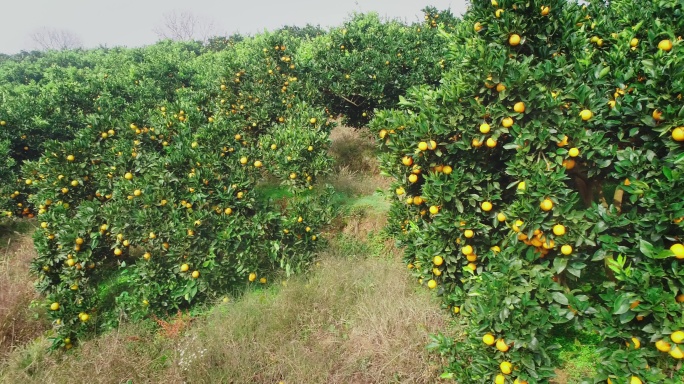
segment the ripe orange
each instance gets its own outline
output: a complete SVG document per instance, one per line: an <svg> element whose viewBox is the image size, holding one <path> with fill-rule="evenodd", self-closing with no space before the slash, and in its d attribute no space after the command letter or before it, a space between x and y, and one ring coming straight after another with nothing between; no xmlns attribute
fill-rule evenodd
<svg viewBox="0 0 684 384"><path fill-rule="evenodd" d="M180 268L180 271L183 272L187 272L189 269L189 265L187 264L182 264Z"/></svg>
<svg viewBox="0 0 684 384"><path fill-rule="evenodd" d="M418 149L422 151L424 151L428 149L428 143L426 142L419 142L418 145Z"/></svg>
<svg viewBox="0 0 684 384"><path fill-rule="evenodd" d="M436 288L437 284L437 283L434 279L430 279L427 284L428 286L428 288L432 289Z"/></svg>
<svg viewBox="0 0 684 384"><path fill-rule="evenodd" d="M487 201L481 203L481 209L486 212L490 212L493 207L492 203Z"/></svg>
<svg viewBox="0 0 684 384"><path fill-rule="evenodd" d="M497 220L500 222L504 222L506 219L506 217L504 213L501 212L497 214Z"/></svg>
<svg viewBox="0 0 684 384"><path fill-rule="evenodd" d="M506 374L506 375L511 373L512 371L512 364L509 362L505 361L500 364L501 373Z"/></svg>
<svg viewBox="0 0 684 384"><path fill-rule="evenodd" d="M483 143L478 140L479 139L474 138L472 141L472 146L476 148L481 147Z"/></svg>
<svg viewBox="0 0 684 384"><path fill-rule="evenodd" d="M569 149L568 154L571 157L575 157L579 156L580 152L578 148L574 147Z"/></svg>
<svg viewBox="0 0 684 384"><path fill-rule="evenodd" d="M580 116L583 121L587 121L591 119L593 117L593 113L591 110L585 109L580 112Z"/></svg>
<svg viewBox="0 0 684 384"><path fill-rule="evenodd" d="M50 306L50 310L55 311L59 310L60 308L60 304L56 302L53 302Z"/></svg>
<svg viewBox="0 0 684 384"><path fill-rule="evenodd" d="M461 250L463 254L467 256L468 255L473 254L473 248L471 245L467 245L463 247L462 248Z"/></svg>
<svg viewBox="0 0 684 384"><path fill-rule="evenodd" d="M550 211L553 207L554 204L553 203L550 199L546 198L540 204L540 208L544 211Z"/></svg>
<svg viewBox="0 0 684 384"><path fill-rule="evenodd" d="M680 344L683 342L684 342L684 331L679 330L674 332L670 335L671 340L675 343Z"/></svg>
<svg viewBox="0 0 684 384"><path fill-rule="evenodd" d="M573 250L571 245L566 244L561 247L561 253L566 256L571 254Z"/></svg>
<svg viewBox="0 0 684 384"><path fill-rule="evenodd" d="M480 22L477 22L475 23L473 28L475 32L479 32L483 28Z"/></svg>
<svg viewBox="0 0 684 384"><path fill-rule="evenodd" d="M496 88L497 92L502 92L507 89L506 88L504 84L501 83L497 84Z"/></svg>
<svg viewBox="0 0 684 384"><path fill-rule="evenodd" d="M505 343L504 339L499 339L496 343L496 347L499 351L503 352L507 352L509 350L509 346Z"/></svg>
<svg viewBox="0 0 684 384"><path fill-rule="evenodd" d="M256 273L250 273L248 277L248 280L251 282L255 281L257 276Z"/></svg>
<svg viewBox="0 0 684 384"><path fill-rule="evenodd" d="M652 112L652 116L654 120L659 121L663 120L662 115L662 111L656 109Z"/></svg>
<svg viewBox="0 0 684 384"><path fill-rule="evenodd" d="M514 106L514 111L518 113L524 113L526 108L524 103L522 102L517 102Z"/></svg>
<svg viewBox="0 0 684 384"><path fill-rule="evenodd" d="M672 49L673 45L671 41L667 39L660 41L658 45L658 48L663 51L668 52Z"/></svg>
<svg viewBox="0 0 684 384"><path fill-rule="evenodd" d="M402 164L406 166L411 166L413 164L413 160L412 158L408 156L404 156L402 159Z"/></svg>
<svg viewBox="0 0 684 384"><path fill-rule="evenodd" d="M512 34L509 38L509 43L511 46L515 46L519 45L521 41L521 37L517 34Z"/></svg>
<svg viewBox="0 0 684 384"><path fill-rule="evenodd" d="M479 128L479 129L482 134L486 134L490 132L490 125L486 123L482 123Z"/></svg>
<svg viewBox="0 0 684 384"><path fill-rule="evenodd" d="M494 345L495 341L495 337L490 333L488 333L484 335L482 339L485 344L489 346Z"/></svg>
<svg viewBox="0 0 684 384"><path fill-rule="evenodd" d="M507 118L502 119L502 126L506 128L510 128L513 124L514 122L513 118L509 117L505 117Z"/></svg>
<svg viewBox="0 0 684 384"><path fill-rule="evenodd" d="M677 244L673 244L670 248L670 251L672 251L674 255L677 259L684 259L684 244L679 243L675 243Z"/></svg>
<svg viewBox="0 0 684 384"><path fill-rule="evenodd" d="M501 374L497 374L495 378L494 384L505 384L505 376Z"/></svg>
<svg viewBox="0 0 684 384"><path fill-rule="evenodd" d="M550 11L550 7L548 6L542 6L541 9L541 14L542 16L546 16L548 15Z"/></svg>
<svg viewBox="0 0 684 384"><path fill-rule="evenodd" d="M630 380L630 384L643 384L642 381L642 380L635 376L632 376Z"/></svg>
<svg viewBox="0 0 684 384"><path fill-rule="evenodd" d="M671 348L671 344L666 341L661 339L656 342L655 345L658 350L662 352L669 352Z"/></svg>
<svg viewBox="0 0 684 384"><path fill-rule="evenodd" d="M497 141L496 140L492 138L488 138L486 142L487 147L492 148L496 147L497 143Z"/></svg>
<svg viewBox="0 0 684 384"><path fill-rule="evenodd" d="M433 259L433 261L434 265L439 266L441 266L442 265L444 260L443 259L441 256L435 256Z"/></svg>
<svg viewBox="0 0 684 384"><path fill-rule="evenodd" d="M673 140L680 142L683 142L684 140L684 127L676 127L672 132L672 136Z"/></svg>
<svg viewBox="0 0 684 384"><path fill-rule="evenodd" d="M196 279L200 276L200 272L198 271L193 271L191 276Z"/></svg>
<svg viewBox="0 0 684 384"><path fill-rule="evenodd" d="M469 229L464 231L464 236L467 238L472 238L474 236L474 232L471 230Z"/></svg>
<svg viewBox="0 0 684 384"><path fill-rule="evenodd" d="M561 236L565 234L566 232L566 228L561 224L557 224L553 226L553 233L557 236Z"/></svg>
<svg viewBox="0 0 684 384"><path fill-rule="evenodd" d="M442 170L442 172L446 175L448 175L452 173L453 169L451 166L445 165Z"/></svg>

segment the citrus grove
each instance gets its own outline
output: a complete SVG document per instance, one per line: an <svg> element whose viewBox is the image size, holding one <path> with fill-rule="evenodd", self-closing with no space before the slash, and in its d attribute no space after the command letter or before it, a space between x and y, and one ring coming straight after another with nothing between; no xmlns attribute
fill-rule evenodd
<svg viewBox="0 0 684 384"><path fill-rule="evenodd" d="M466 325L467 338L459 342L437 334L429 347L449 357L451 362L444 375L465 383L543 383L555 377L553 334L582 330L600 336L601 343L595 383L678 383L682 381L684 313L684 202L680 193L684 185L684 53L681 41L684 28L683 1L590 1L584 5L558 0L475 0L453 32L444 32L450 48L446 71L438 87L426 85L410 89L395 109L378 111L370 125L380 138L382 170L394 178L390 228L405 247L406 263L417 279L442 297L446 306Z"/></svg>
<svg viewBox="0 0 684 384"><path fill-rule="evenodd" d="M546 383L556 375L554 335L582 331L601 339L594 383L680 383L684 353L684 202L679 193L684 187L684 53L682 46L684 0L588 1L578 4L564 0L476 0L461 18L428 6L423 22L409 24L382 20L375 14L354 14L339 28L289 27L252 36L215 37L207 43L163 41L149 47L25 53L0 58L0 208L4 216L37 218L34 242L38 255L30 266L54 328L53 347L69 349L83 338L112 329L121 320L167 315L268 281L279 270L288 275L306 269L334 212L333 191L324 181L331 168L329 133L338 121L357 127L368 126L377 136L382 173L393 178L388 230L404 248L408 270L420 284L435 292L467 333L463 340L435 334L429 348L448 357L444 375L461 383ZM267 190L276 183L287 190L288 199L273 200Z"/></svg>
<svg viewBox="0 0 684 384"><path fill-rule="evenodd" d="M112 329L123 319L134 320L174 313L227 294L237 294L250 284L265 284L280 269L286 276L306 269L321 239L321 232L333 215L333 190L321 181L331 169L329 134L341 112L351 121L363 115L366 122L374 107L390 108L412 83L437 83L442 73L443 46L435 18L455 22L450 13L427 9L427 21L410 25L381 20L377 15L354 15L343 26L325 31L315 27L288 27L250 37L212 38L208 43L163 41L148 47L24 53L0 58L0 152L4 159L0 166L2 216L37 218L38 228L33 237L38 256L30 265L54 328L53 348L72 348L80 339ZM268 191L279 183L289 198L275 201ZM332 71L341 51L356 58ZM400 84L389 81L399 67L408 75ZM371 104L349 107L346 98L374 100ZM348 46L343 50L326 42L339 40ZM383 38L370 40L364 32L369 30ZM378 55L375 48L384 44L387 48ZM365 79L375 77L371 87ZM322 72L332 76L317 79Z"/></svg>

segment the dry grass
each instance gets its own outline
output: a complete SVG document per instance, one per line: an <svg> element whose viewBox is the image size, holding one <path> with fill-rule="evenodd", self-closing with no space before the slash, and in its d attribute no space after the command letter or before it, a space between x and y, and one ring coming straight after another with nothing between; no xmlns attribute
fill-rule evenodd
<svg viewBox="0 0 684 384"><path fill-rule="evenodd" d="M393 248L382 245L378 247L355 240L349 234L334 240L308 275L298 276L284 283L249 292L234 302L219 304L205 316L195 319L183 335L173 338L165 336L154 321L125 325L119 330L83 343L68 353L47 353L48 341L44 338L13 352L4 367L0 366L0 383L72 383L76 382L123 383L286 383L437 383L442 361L425 351L429 334L448 329L448 320L435 298L411 280ZM380 224L361 223L359 227L371 230Z"/></svg>
<svg viewBox="0 0 684 384"><path fill-rule="evenodd" d="M47 327L46 321L42 319L39 311L30 307L31 301L37 297L32 283L34 279L29 274L29 263L36 255L30 235L13 233L2 238L2 245L0 249L0 362L16 347L25 343L40 335Z"/></svg>
<svg viewBox="0 0 684 384"><path fill-rule="evenodd" d="M356 253L368 251L362 246L355 250L348 245L353 241L347 238L322 256L316 268L309 277L296 278L280 289L252 293L236 303L219 306L192 334L183 350L185 356L193 356L192 361L181 362L192 382L275 383L282 381L286 383L433 383L437 381L441 363L425 352L429 334L446 328L447 321L437 305L425 291L415 291L415 283L409 279L401 263L395 259L368 258Z"/></svg>
<svg viewBox="0 0 684 384"><path fill-rule="evenodd" d="M140 383L183 383L182 376L174 363L177 357L173 341L159 336L154 322L150 321L136 324L128 324L120 329L81 344L68 353L48 353L49 339L41 338L13 353L4 367L0 367L0 382L7 383Z"/></svg>
<svg viewBox="0 0 684 384"><path fill-rule="evenodd" d="M346 127L337 127L331 131L331 147L329 151L335 162L335 168L332 176L326 181L333 185L339 191L351 195L370 195L378 188L388 189L391 180L380 175L376 153L375 140L367 129L354 129Z"/></svg>

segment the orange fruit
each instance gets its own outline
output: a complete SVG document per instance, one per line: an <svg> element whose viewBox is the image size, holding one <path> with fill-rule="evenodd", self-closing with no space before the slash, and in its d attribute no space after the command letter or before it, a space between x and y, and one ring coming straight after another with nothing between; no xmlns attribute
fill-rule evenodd
<svg viewBox="0 0 684 384"><path fill-rule="evenodd" d="M507 352L509 350L509 346L505 343L504 339L499 339L496 343L496 347L499 351L503 352Z"/></svg>
<svg viewBox="0 0 684 384"><path fill-rule="evenodd" d="M673 45L671 41L667 39L660 41L658 45L658 48L663 51L668 52L672 49Z"/></svg>
<svg viewBox="0 0 684 384"><path fill-rule="evenodd" d="M487 201L481 203L481 209L486 212L490 212L493 207L492 203Z"/></svg>
<svg viewBox="0 0 684 384"><path fill-rule="evenodd" d="M674 255L677 259L684 259L684 244L679 243L675 243L677 244L673 244L670 248L670 251L672 251Z"/></svg>
<svg viewBox="0 0 684 384"><path fill-rule="evenodd" d="M522 102L517 102L514 106L514 111L518 113L524 113L526 108L524 103Z"/></svg>
<svg viewBox="0 0 684 384"><path fill-rule="evenodd" d="M656 342L655 345L658 350L662 352L669 352L671 348L671 345L666 341L661 339Z"/></svg>
<svg viewBox="0 0 684 384"><path fill-rule="evenodd" d="M557 236L561 236L565 234L566 232L566 228L561 224L555 224L553 228L553 233Z"/></svg>
<svg viewBox="0 0 684 384"><path fill-rule="evenodd" d="M680 142L683 142L684 140L684 127L676 127L672 132L672 136L673 140Z"/></svg>
<svg viewBox="0 0 684 384"><path fill-rule="evenodd" d="M580 116L583 121L587 121L591 119L593 117L593 113L591 110L585 109L580 112Z"/></svg>
<svg viewBox="0 0 684 384"><path fill-rule="evenodd" d="M511 46L515 46L519 45L521 41L521 37L517 34L512 34L509 38L509 43Z"/></svg>
<svg viewBox="0 0 684 384"><path fill-rule="evenodd" d="M670 335L671 340L676 343L679 344L683 342L684 342L684 331L679 330L674 332Z"/></svg>
<svg viewBox="0 0 684 384"><path fill-rule="evenodd" d="M553 203L550 199L546 198L540 204L540 208L544 211L550 211L553 207L554 204Z"/></svg>
<svg viewBox="0 0 684 384"><path fill-rule="evenodd" d="M485 344L489 346L494 345L495 341L496 341L494 336L490 333L488 333L484 335L482 339Z"/></svg>

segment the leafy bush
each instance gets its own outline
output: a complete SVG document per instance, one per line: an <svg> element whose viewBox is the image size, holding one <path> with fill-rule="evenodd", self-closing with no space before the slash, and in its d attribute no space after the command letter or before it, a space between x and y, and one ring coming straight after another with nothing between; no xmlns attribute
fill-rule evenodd
<svg viewBox="0 0 684 384"><path fill-rule="evenodd" d="M422 283L437 290L468 326L468 339L454 343L439 337L432 347L453 357L447 375L464 382L547 382L553 375L551 332L562 324L586 329L600 335L602 361L594 381L681 382L674 359L681 357L677 343L661 344L684 327L681 315L684 287L681 258L683 202L673 191L681 190L684 155L681 106L683 58L675 31L681 31L683 2L596 2L583 6L564 1L475 1L449 38L451 68L438 88L423 86L409 91L396 110L378 112L370 127L381 137L382 169L396 179L390 226L406 247L406 260Z"/></svg>

